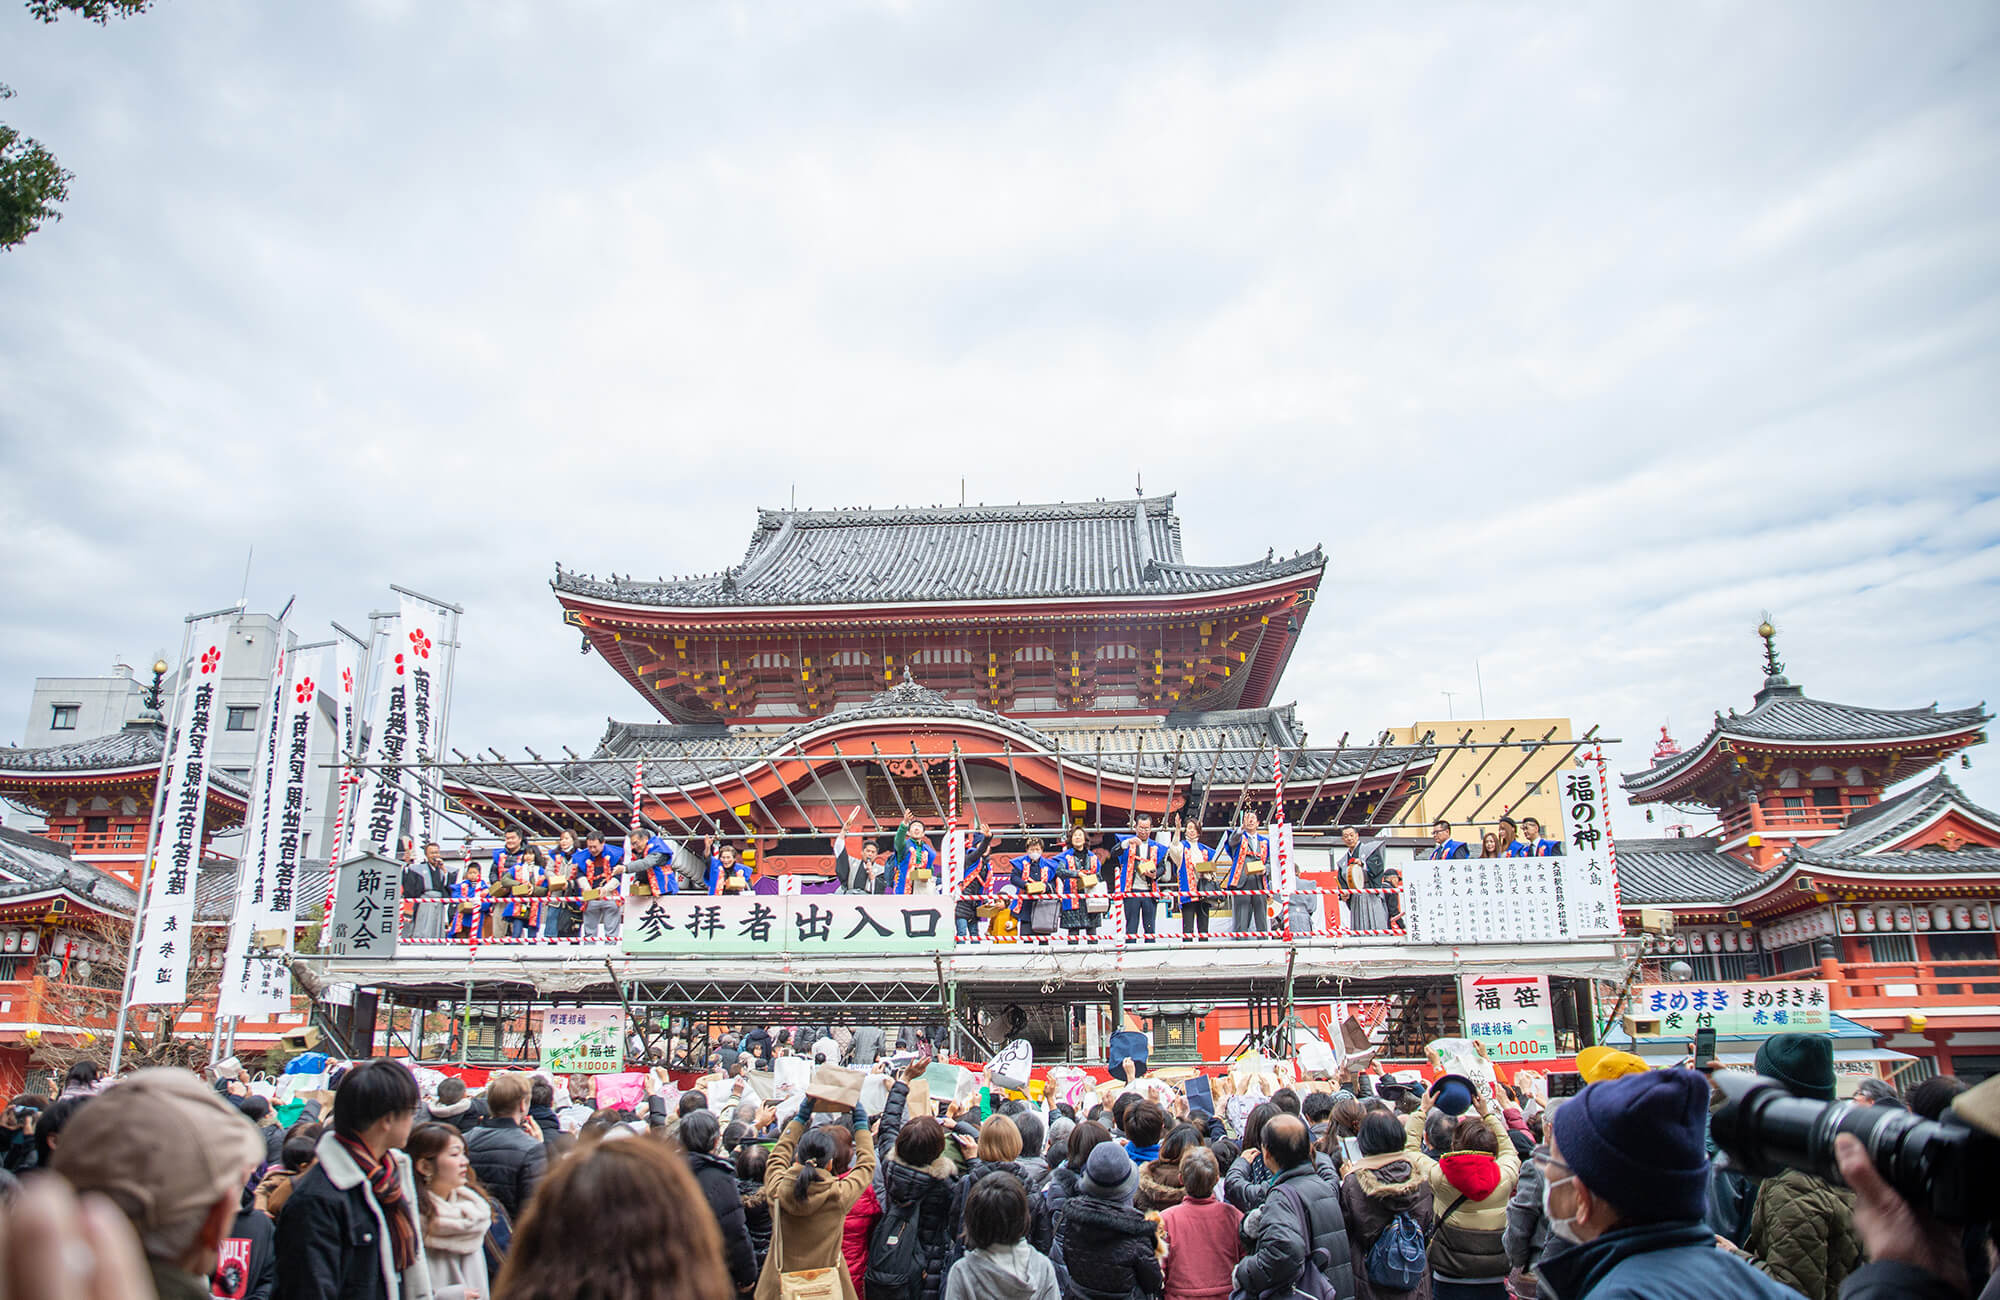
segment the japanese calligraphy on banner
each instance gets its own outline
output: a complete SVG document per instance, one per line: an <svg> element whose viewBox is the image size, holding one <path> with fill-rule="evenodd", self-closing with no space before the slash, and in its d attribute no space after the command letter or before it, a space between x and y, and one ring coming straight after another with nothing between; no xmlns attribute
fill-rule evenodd
<svg viewBox="0 0 2000 1300"><path fill-rule="evenodd" d="M185 1001L198 867L209 782L210 746L229 628L234 612L197 621L191 629L192 660L180 666L184 678L170 742L174 749L162 803L153 813L160 819L156 850L141 922L141 940L132 976L132 1005L171 1005Z"/></svg>
<svg viewBox="0 0 2000 1300"><path fill-rule="evenodd" d="M345 858L353 838L353 825L356 819L351 815L349 801L355 774L349 764L358 754L360 742L359 697L362 669L358 647L346 635L336 635L335 666L338 676L324 688L333 692L335 711L337 751L340 757L340 798L336 816L335 839L330 857L333 862Z"/></svg>
<svg viewBox="0 0 2000 1300"><path fill-rule="evenodd" d="M627 900L622 935L623 951L634 956L691 955L758 956L782 953L826 953L915 954L947 951L953 942L952 899L945 895L757 895L715 896L690 894L635 898Z"/></svg>
<svg viewBox="0 0 2000 1300"><path fill-rule="evenodd" d="M1798 982L1694 983L1639 987L1634 1003L1642 1015L1661 1019L1661 1034L1687 1036L1702 1028L1713 1028L1719 1036L1765 1036L1786 1032L1831 1032L1831 1015L1826 982Z"/></svg>
<svg viewBox="0 0 2000 1300"><path fill-rule="evenodd" d="M620 1073L623 1067L624 1018L622 1008L615 1007L560 1007L549 1010L543 1017L541 1067L555 1074L600 1073Z"/></svg>
<svg viewBox="0 0 2000 1300"><path fill-rule="evenodd" d="M277 759L264 787L268 818L255 881L240 885L237 913L232 923L219 1009L222 1014L245 1015L290 1009L290 977L280 956L252 956L257 934L275 935L279 952L291 950L296 912L295 892L306 803L310 745L320 689L331 660L324 651L303 656L291 654L280 699Z"/></svg>
<svg viewBox="0 0 2000 1300"><path fill-rule="evenodd" d="M280 620L276 633L276 646L267 708L263 713L263 740L253 777L241 859L238 868L222 981L218 993L218 1011L225 1015L242 1015L253 1009L243 1004L253 984L248 955L259 915L263 910L268 880L268 832L272 817L272 792L276 779L289 661L285 620Z"/></svg>
<svg viewBox="0 0 2000 1300"><path fill-rule="evenodd" d="M359 850L394 858L402 819L405 792L402 768L409 741L409 702L411 682L407 654L397 647L404 641L400 617L385 624L383 660L376 669L376 689L369 715L368 758L378 766L362 771L354 814L357 832L353 843Z"/></svg>
<svg viewBox="0 0 2000 1300"><path fill-rule="evenodd" d="M335 901L331 923L322 941L327 952L335 956L389 958L396 952L400 895L400 867L385 858L365 853L340 864L336 873Z"/></svg>
<svg viewBox="0 0 2000 1300"><path fill-rule="evenodd" d="M409 747L418 761L435 761L437 711L440 706L438 667L443 658L444 618L442 612L426 603L403 596L400 607L400 637L392 642L392 664L406 668ZM436 837L435 802L424 794L420 786L412 785L416 815L414 831L420 846Z"/></svg>
<svg viewBox="0 0 2000 1300"><path fill-rule="evenodd" d="M1616 936L1620 929L1610 867L1610 840L1603 832L1606 793L1596 774L1586 769L1568 769L1559 778L1569 829L1562 856L1436 859L1418 857L1404 871L1403 912L1411 944L1542 942Z"/></svg>
<svg viewBox="0 0 2000 1300"><path fill-rule="evenodd" d="M1546 976L1460 976L1460 1004L1465 1036L1480 1044L1491 1061L1516 1062L1553 1059L1556 1054L1554 1027L1548 980Z"/></svg>

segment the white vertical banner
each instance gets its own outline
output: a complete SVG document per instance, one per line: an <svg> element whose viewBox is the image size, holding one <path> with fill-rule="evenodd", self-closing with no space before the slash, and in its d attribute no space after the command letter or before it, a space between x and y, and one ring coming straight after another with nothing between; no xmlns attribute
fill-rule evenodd
<svg viewBox="0 0 2000 1300"><path fill-rule="evenodd" d="M353 842L356 851L371 852L391 861L401 860L396 842L402 819L404 792L401 767L407 751L409 682L407 656L396 648L404 637L400 617L386 624L381 663L377 666L375 692L369 708L369 740L364 760L372 765L361 772L354 805L355 836Z"/></svg>
<svg viewBox="0 0 2000 1300"><path fill-rule="evenodd" d="M1290 823L1281 821L1271 826L1269 834L1272 843L1273 867L1273 879L1272 886L1275 893L1288 896L1299 889L1298 873L1293 842L1293 828Z"/></svg>
<svg viewBox="0 0 2000 1300"><path fill-rule="evenodd" d="M408 682L409 745L412 758L417 761L436 761L437 719L442 706L440 666L443 656L445 614L429 604L403 596L400 608L401 637L393 644L393 654L401 657ZM436 802L420 773L406 784L418 808L413 829L419 845L436 838Z"/></svg>
<svg viewBox="0 0 2000 1300"><path fill-rule="evenodd" d="M294 658L282 706L278 760L273 773L271 811L262 861L262 876L252 893L258 901L233 921L219 1008L221 1014L243 1016L285 1011L290 1009L290 975L279 953L292 950L297 884L310 764L310 748L319 692L331 659L324 650ZM279 935L278 948L266 955L251 955L259 932Z"/></svg>
<svg viewBox="0 0 2000 1300"><path fill-rule="evenodd" d="M355 820L352 783L355 778L350 757L357 754L360 741L360 700L362 671L360 650L351 639L335 630L335 666L338 676L329 687L334 693L336 740L340 766L340 785L338 790L335 834L329 857L331 864L346 858Z"/></svg>
<svg viewBox="0 0 2000 1300"><path fill-rule="evenodd" d="M943 838L938 889L942 893L955 893L961 889L967 868L966 854L970 832L958 829L947 831Z"/></svg>
<svg viewBox="0 0 2000 1300"><path fill-rule="evenodd" d="M229 628L237 615L232 612L199 620L191 630L192 659L180 669L187 676L168 743L174 748L162 805L153 812L161 823L140 923L140 941L133 973L131 1005L172 1005L185 1001L198 871L210 769L210 748Z"/></svg>
<svg viewBox="0 0 2000 1300"><path fill-rule="evenodd" d="M252 776L251 791L239 856L228 940L224 956L224 972L218 1009L221 1014L243 1014L230 1005L230 991L247 986L246 964L257 917L264 907L269 876L267 854L278 772L279 733L283 725L290 659L285 623L281 619L277 628L270 688L267 693L268 710L261 716L263 739Z"/></svg>

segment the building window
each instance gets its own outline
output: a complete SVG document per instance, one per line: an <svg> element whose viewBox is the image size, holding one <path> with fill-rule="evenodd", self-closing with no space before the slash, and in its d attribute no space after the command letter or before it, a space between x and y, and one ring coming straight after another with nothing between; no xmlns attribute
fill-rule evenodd
<svg viewBox="0 0 2000 1300"><path fill-rule="evenodd" d="M1987 962L1997 957L1995 939L1992 934L1944 934L1932 933L1927 941L1932 962ZM1941 981L1956 976L1985 976L2000 975L2000 966L1992 965L1950 966L1933 971ZM1939 995L2000 993L2000 984L1982 982L1968 985L1940 983L1937 987Z"/></svg>
<svg viewBox="0 0 2000 1300"><path fill-rule="evenodd" d="M1803 797L1784 797L1781 802L1784 809L1790 811L1802 811L1807 803Z"/></svg>
<svg viewBox="0 0 2000 1300"><path fill-rule="evenodd" d="M1916 963L1917 957L1914 936L1906 934L1872 936L1863 939L1864 944L1868 947L1871 961L1881 963Z"/></svg>
<svg viewBox="0 0 2000 1300"><path fill-rule="evenodd" d="M1813 805L1817 808L1836 808L1840 807L1841 795L1837 788L1825 787L1816 787L1811 792L1811 798Z"/></svg>
<svg viewBox="0 0 2000 1300"><path fill-rule="evenodd" d="M254 706L230 706L227 711L225 730L235 732L255 731L258 709Z"/></svg>
<svg viewBox="0 0 2000 1300"><path fill-rule="evenodd" d="M77 729L80 711L80 705L61 704L53 706L50 730L63 731Z"/></svg>

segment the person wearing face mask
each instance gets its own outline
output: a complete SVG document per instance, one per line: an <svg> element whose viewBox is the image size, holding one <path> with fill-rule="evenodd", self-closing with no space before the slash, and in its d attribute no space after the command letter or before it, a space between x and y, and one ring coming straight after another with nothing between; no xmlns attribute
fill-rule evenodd
<svg viewBox="0 0 2000 1300"><path fill-rule="evenodd" d="M1636 1074L1591 1084L1553 1112L1546 1151L1534 1156L1543 1181L1542 1202L1551 1240L1569 1243L1566 1250L1546 1253L1539 1264L1539 1281L1558 1300L1652 1300L1665 1296L1700 1297L1704 1300L1796 1300L1796 1294L1721 1248L1705 1219L1709 1162L1704 1143L1710 1087L1706 1077L1691 1069L1674 1069Z"/></svg>

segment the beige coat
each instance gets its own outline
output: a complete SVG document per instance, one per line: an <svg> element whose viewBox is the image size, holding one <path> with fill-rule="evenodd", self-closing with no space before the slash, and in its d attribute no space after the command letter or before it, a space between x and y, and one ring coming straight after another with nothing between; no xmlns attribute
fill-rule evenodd
<svg viewBox="0 0 2000 1300"><path fill-rule="evenodd" d="M770 1154L764 1186L773 1216L772 1245L755 1289L755 1300L779 1300L779 1272L814 1268L837 1267L846 1300L858 1300L858 1289L849 1274L841 1251L843 1226L847 1212L872 1183L876 1167L873 1134L865 1128L854 1135L854 1166L840 1178L817 1177L801 1202L793 1190L797 1175L793 1155L805 1129L796 1119L787 1125Z"/></svg>

